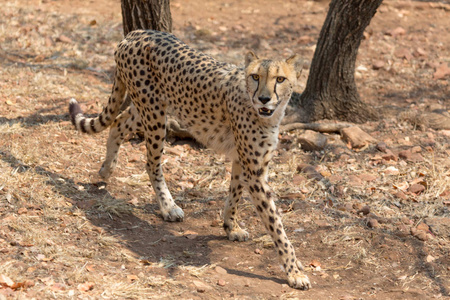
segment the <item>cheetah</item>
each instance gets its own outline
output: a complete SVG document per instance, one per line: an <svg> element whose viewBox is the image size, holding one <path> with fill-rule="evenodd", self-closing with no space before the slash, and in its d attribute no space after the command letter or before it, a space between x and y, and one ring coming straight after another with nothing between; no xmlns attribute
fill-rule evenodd
<svg viewBox="0 0 450 300"><path fill-rule="evenodd" d="M301 73L302 61L298 55L282 60L259 59L252 51L246 54L244 68L216 60L191 48L170 33L139 30L128 34L115 50L116 71L111 95L102 112L93 118L86 117L75 99L70 99L69 110L72 122L79 131L90 134L97 133L111 126L106 158L100 172L103 177L109 177L116 164L119 147L128 133L140 130L144 132L147 154L146 169L163 217L166 221L182 221L185 213L174 201L169 191L162 173L161 160L166 132L166 118L169 111L176 116L199 142L219 153L227 155L232 161L230 192L225 204L223 227L230 241L246 241L250 235L240 227L236 208L245 187L248 191L258 214L273 240L291 288L309 289L311 285L307 276L301 272L303 268L284 230L280 215L274 203L276 197L268 184L268 165L278 144L279 126L291 95ZM133 103L119 115L120 108L127 93Z"/></svg>

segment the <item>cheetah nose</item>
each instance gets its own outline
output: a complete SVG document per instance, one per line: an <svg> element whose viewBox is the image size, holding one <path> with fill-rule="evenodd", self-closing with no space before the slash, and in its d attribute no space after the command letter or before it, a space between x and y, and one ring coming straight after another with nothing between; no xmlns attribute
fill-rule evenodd
<svg viewBox="0 0 450 300"><path fill-rule="evenodd" d="M261 103L264 104L265 104L271 100L271 98L266 96L259 96L258 98Z"/></svg>

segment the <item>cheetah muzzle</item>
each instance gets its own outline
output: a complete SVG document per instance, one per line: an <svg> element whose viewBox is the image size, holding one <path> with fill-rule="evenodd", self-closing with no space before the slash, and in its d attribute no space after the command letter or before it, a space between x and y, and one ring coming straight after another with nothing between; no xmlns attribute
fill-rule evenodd
<svg viewBox="0 0 450 300"><path fill-rule="evenodd" d="M183 124L200 143L232 158L232 166L229 196L225 203L223 228L230 240L244 241L248 239L249 234L239 226L237 207L244 188L248 190L257 212L273 240L281 262L286 272L289 285L294 288L307 289L311 286L307 276L301 272L301 263L297 260L293 246L287 237L278 211L275 205L275 195L268 183L268 166L278 142L279 125L301 71L301 61L297 54L285 60L260 59L252 52L246 54L244 68L218 61L189 47L171 34L154 31L138 31L129 33L115 50L116 71L111 95L102 112L92 119L84 116L76 100L70 100L70 116L77 130L90 134L96 133L110 127L106 157L99 174L106 179L110 177L117 164L118 151L126 136L137 131L144 132L147 151L146 167L163 219L169 221L183 221L184 212L174 201L163 176L161 160L166 132L166 117L169 112ZM127 93L133 102L127 109L120 113L120 108Z"/></svg>

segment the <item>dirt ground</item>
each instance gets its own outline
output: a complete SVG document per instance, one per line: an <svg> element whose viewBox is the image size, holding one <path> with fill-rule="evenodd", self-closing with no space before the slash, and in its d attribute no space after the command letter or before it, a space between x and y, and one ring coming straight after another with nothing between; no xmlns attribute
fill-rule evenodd
<svg viewBox="0 0 450 300"><path fill-rule="evenodd" d="M163 161L167 182L175 199L186 212L184 223L166 223L160 218L144 167L144 146L135 138L123 145L117 170L108 182L102 182L97 173L105 154L107 131L95 136L82 135L74 130L68 119L68 99L75 96L87 113L98 113L109 96L114 65L112 54L122 35L120 1L14 0L1 2L0 22L0 299L372 299L448 299L450 295L450 130L434 130L403 116L435 110L448 113L450 109L450 5L448 1L384 1L366 32L357 60L356 77L361 98L387 114L379 121L358 125L377 140L361 149L352 149L336 134L326 134L329 144L324 150L308 152L301 149L297 140L300 130L282 134L278 151L271 166L270 183L279 196L277 204L283 215L284 225L313 285L310 291L300 291L289 288L270 241L249 200L240 206L242 225L251 233L251 240L241 243L227 241L222 227L222 210L227 194L231 167L229 161L191 142L175 141L167 145ZM262 56L276 57L299 53L310 63L328 5L328 1L248 1L176 0L171 3L175 34L189 44L221 60L241 64L246 51L252 49ZM304 88L308 74L307 69L301 77Z"/></svg>

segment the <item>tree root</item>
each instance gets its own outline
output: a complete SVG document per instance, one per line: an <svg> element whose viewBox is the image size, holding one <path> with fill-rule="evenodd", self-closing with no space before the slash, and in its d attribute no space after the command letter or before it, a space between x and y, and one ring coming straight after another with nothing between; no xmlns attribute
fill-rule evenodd
<svg viewBox="0 0 450 300"><path fill-rule="evenodd" d="M280 128L280 132L282 133L298 129L305 129L326 133L340 132L343 128L348 128L346 127L354 126L354 124L348 123L291 123L289 124L281 125Z"/></svg>

